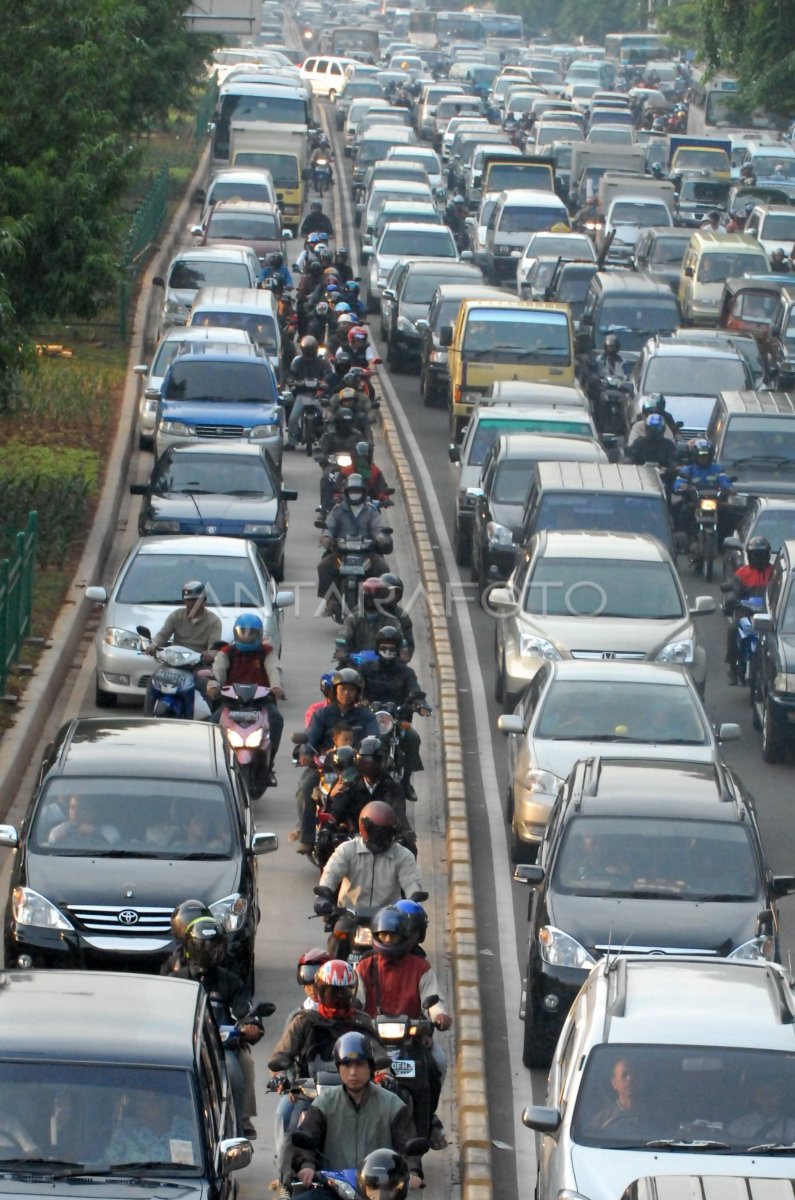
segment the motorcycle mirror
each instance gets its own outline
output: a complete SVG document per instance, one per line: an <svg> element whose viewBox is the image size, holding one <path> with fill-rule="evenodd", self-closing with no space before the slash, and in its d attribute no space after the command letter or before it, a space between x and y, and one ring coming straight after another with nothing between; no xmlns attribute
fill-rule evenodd
<svg viewBox="0 0 795 1200"><path fill-rule="evenodd" d="M292 733L291 738L292 745L303 745L308 743L308 736L306 731L297 731Z"/></svg>
<svg viewBox="0 0 795 1200"><path fill-rule="evenodd" d="M404 1153L411 1156L420 1157L430 1151L430 1142L425 1138L415 1138L407 1140L404 1146ZM295 1140L293 1135L293 1142Z"/></svg>
<svg viewBox="0 0 795 1200"><path fill-rule="evenodd" d="M325 520L319 519L313 522L314 526L319 529L325 529Z"/></svg>
<svg viewBox="0 0 795 1200"><path fill-rule="evenodd" d="M423 1007L426 1011L433 1007L435 1004L439 1003L440 997L435 994L423 1000Z"/></svg>
<svg viewBox="0 0 795 1200"><path fill-rule="evenodd" d="M262 1018L270 1017L276 1010L276 1005L271 1002L261 1002L256 1005L253 1011L252 1015Z"/></svg>
<svg viewBox="0 0 795 1200"><path fill-rule="evenodd" d="M383 526L381 530L382 534L390 535L394 532L392 527Z"/></svg>
<svg viewBox="0 0 795 1200"><path fill-rule="evenodd" d="M429 898L429 893L426 891L419 891L412 893L409 898L416 903L422 903Z"/></svg>
<svg viewBox="0 0 795 1200"><path fill-rule="evenodd" d="M149 628L143 625L137 625L136 628L136 632L141 636L147 639L147 640L151 640L152 636L151 632Z"/></svg>

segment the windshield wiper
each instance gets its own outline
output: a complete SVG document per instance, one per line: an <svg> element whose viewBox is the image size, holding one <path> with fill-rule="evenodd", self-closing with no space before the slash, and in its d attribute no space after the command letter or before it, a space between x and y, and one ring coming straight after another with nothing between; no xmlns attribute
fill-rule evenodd
<svg viewBox="0 0 795 1200"><path fill-rule="evenodd" d="M194 1172L198 1169L195 1164L182 1163L160 1160L144 1160L110 1164L106 1169L108 1173L113 1174L142 1171L153 1171L163 1169Z"/></svg>
<svg viewBox="0 0 795 1200"><path fill-rule="evenodd" d="M223 495L252 497L255 496L261 497L267 499L273 499L273 496L265 493L262 489L231 489L222 493Z"/></svg>
<svg viewBox="0 0 795 1200"><path fill-rule="evenodd" d="M23 1172L31 1169L39 1169L42 1173L57 1172L59 1176L62 1172L66 1175L81 1174L87 1170L86 1165L78 1162L53 1158L35 1157L28 1158L18 1157L7 1159L0 1159L0 1174L7 1172Z"/></svg>
<svg viewBox="0 0 795 1200"><path fill-rule="evenodd" d="M790 1152L795 1151L795 1144L777 1143L766 1143L748 1147L743 1153L764 1154L770 1154Z"/></svg>
<svg viewBox="0 0 795 1200"><path fill-rule="evenodd" d="M647 1148L693 1151L731 1150L731 1145L723 1141L708 1139L699 1140L677 1139L655 1139L645 1143Z"/></svg>
<svg viewBox="0 0 795 1200"><path fill-rule="evenodd" d="M774 455L764 455L760 454L742 457L731 461L730 466L737 466L749 463L765 463L776 466L783 466L795 464L795 459L791 457L782 457Z"/></svg>
<svg viewBox="0 0 795 1200"><path fill-rule="evenodd" d="M163 856L158 854L158 857L167 857L173 860L186 861L221 860L226 859L228 855L220 851L213 852L207 851L198 851L181 854L174 854Z"/></svg>
<svg viewBox="0 0 795 1200"><path fill-rule="evenodd" d="M173 494L184 495L198 495L213 494L212 492L206 489L190 487L184 487L186 488L176 489Z"/></svg>

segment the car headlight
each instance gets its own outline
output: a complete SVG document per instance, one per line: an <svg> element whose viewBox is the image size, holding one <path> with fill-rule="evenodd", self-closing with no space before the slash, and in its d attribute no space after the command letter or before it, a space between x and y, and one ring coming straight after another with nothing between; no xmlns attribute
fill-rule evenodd
<svg viewBox="0 0 795 1200"><path fill-rule="evenodd" d="M105 629L104 638L104 642L110 646L119 649L142 652L142 641L139 635L134 631L113 627L109 627Z"/></svg>
<svg viewBox="0 0 795 1200"><path fill-rule="evenodd" d="M74 928L55 905L38 893L28 887L16 886L12 893L12 912L15 922L20 925L60 930L70 930Z"/></svg>
<svg viewBox="0 0 795 1200"><path fill-rule="evenodd" d="M179 521L172 521L151 519L145 521L144 526L145 533L150 534L155 534L178 533L181 531L181 525Z"/></svg>
<svg viewBox="0 0 795 1200"><path fill-rule="evenodd" d="M757 960L773 961L775 954L775 940L770 934L764 934L751 939L737 948L728 955L728 959L759 961Z"/></svg>
<svg viewBox="0 0 795 1200"><path fill-rule="evenodd" d="M169 299L165 301L164 311L170 315L185 315L188 310L187 306L173 299Z"/></svg>
<svg viewBox="0 0 795 1200"><path fill-rule="evenodd" d="M223 922L227 931L235 931L241 928L248 909L248 901L242 894L235 893L218 900L209 906L212 915Z"/></svg>
<svg viewBox="0 0 795 1200"><path fill-rule="evenodd" d="M551 772L536 768L529 768L525 774L523 782L525 789L531 792L550 794L556 794L564 780Z"/></svg>
<svg viewBox="0 0 795 1200"><path fill-rule="evenodd" d="M780 672L774 676L773 685L774 692L779 693L795 693L795 674Z"/></svg>
<svg viewBox="0 0 795 1200"><path fill-rule="evenodd" d="M253 440L261 438L272 437L278 432L278 420L272 422L260 424L252 428L249 434L249 438Z"/></svg>
<svg viewBox="0 0 795 1200"><path fill-rule="evenodd" d="M521 634L519 651L521 657L540 657L551 660L560 660L562 656L554 645L549 640L535 635Z"/></svg>
<svg viewBox="0 0 795 1200"><path fill-rule="evenodd" d="M416 328L411 320L403 316L397 318L396 326L399 331L410 336L416 336L417 332Z"/></svg>
<svg viewBox="0 0 795 1200"><path fill-rule="evenodd" d="M496 522L491 521L486 524L486 530L488 541L492 544L496 545L509 546L513 544L513 536L510 529Z"/></svg>
<svg viewBox="0 0 795 1200"><path fill-rule="evenodd" d="M167 435L176 436L190 436L190 429L184 422L172 421L163 421L160 425L160 432Z"/></svg>
<svg viewBox="0 0 795 1200"><path fill-rule="evenodd" d="M667 644L659 653L656 661L664 663L685 664L692 663L694 656L694 644L692 639L681 639Z"/></svg>
<svg viewBox="0 0 795 1200"><path fill-rule="evenodd" d="M543 926L539 932L539 946L542 959L550 965L561 967L588 968L594 964L595 960L574 938L553 926Z"/></svg>
<svg viewBox="0 0 795 1200"><path fill-rule="evenodd" d="M448 352L445 350L431 350L429 354L429 362L439 365L447 364L448 360Z"/></svg>
<svg viewBox="0 0 795 1200"><path fill-rule="evenodd" d="M249 523L244 525L242 531L244 536L267 536L278 532L271 523Z"/></svg>

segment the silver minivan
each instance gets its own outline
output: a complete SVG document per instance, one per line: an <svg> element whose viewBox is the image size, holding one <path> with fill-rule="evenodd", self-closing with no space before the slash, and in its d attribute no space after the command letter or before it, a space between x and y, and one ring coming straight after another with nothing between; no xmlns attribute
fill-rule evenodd
<svg viewBox="0 0 795 1200"><path fill-rule="evenodd" d="M266 289L227 287L205 287L198 292L192 308L189 322L190 326L222 327L246 330L254 344L262 348L268 357L278 381L280 379L281 357L281 332L278 320L278 303L272 291Z"/></svg>

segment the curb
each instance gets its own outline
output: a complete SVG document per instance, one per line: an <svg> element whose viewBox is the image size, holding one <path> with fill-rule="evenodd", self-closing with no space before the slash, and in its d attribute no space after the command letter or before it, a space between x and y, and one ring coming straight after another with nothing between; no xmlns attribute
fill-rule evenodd
<svg viewBox="0 0 795 1200"><path fill-rule="evenodd" d="M390 411L383 406L389 404L382 389L382 431L402 489L427 599L427 611L439 690L440 732L443 756L443 774L447 813L448 890L450 911L450 932L454 985L456 1057L454 1078L456 1091L462 1200L493 1200L491 1143L485 1087L486 1072L471 854L463 767L457 679L442 590L418 490Z"/></svg>
<svg viewBox="0 0 795 1200"><path fill-rule="evenodd" d="M80 560L50 635L50 645L42 654L24 695L18 719L0 742L0 816L5 819L40 739L55 700L73 664L92 608L83 603L85 586L100 579L114 540L121 504L128 485L127 472L135 440L139 379L132 374L132 367L142 359L148 328L155 310L160 307L161 294L150 286L152 277L163 272L184 229L194 189L207 170L209 161L209 146L205 146L183 198L156 254L141 278L141 285L127 361L127 375L117 427L95 516Z"/></svg>

